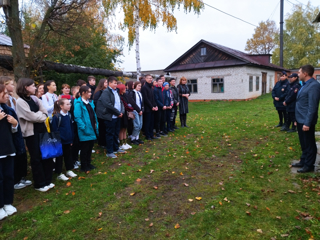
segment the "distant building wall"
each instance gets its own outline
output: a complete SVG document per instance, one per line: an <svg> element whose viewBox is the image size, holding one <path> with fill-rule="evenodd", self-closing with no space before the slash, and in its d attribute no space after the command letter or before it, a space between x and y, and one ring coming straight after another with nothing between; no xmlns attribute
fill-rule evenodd
<svg viewBox="0 0 320 240"><path fill-rule="evenodd" d="M266 93L270 92L274 85L275 71L245 66L242 67L223 68L215 69L197 70L191 71L171 72L171 75L179 79L175 82L178 84L180 78L184 76L189 80L189 85L191 80L197 80L197 93L191 93L190 100L242 100L259 97L262 93L262 72L266 72ZM212 79L223 79L223 92L214 92L214 84ZM252 83L250 89L250 78ZM258 90L257 87L257 82L258 84Z"/></svg>

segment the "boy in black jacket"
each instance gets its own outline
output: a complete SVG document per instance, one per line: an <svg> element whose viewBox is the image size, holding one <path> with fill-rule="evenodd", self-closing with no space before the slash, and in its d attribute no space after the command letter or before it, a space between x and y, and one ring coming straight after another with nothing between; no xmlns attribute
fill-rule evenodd
<svg viewBox="0 0 320 240"><path fill-rule="evenodd" d="M288 114L288 119L287 123L288 131L286 132L296 132L296 126L294 125L295 119L295 109L297 93L298 93L301 87L300 83L299 82L299 78L297 74L295 72L288 77L290 81L290 83L288 87L288 92L284 102L283 103L284 106L286 106L286 110ZM289 129L291 124L292 124L292 128L290 129Z"/></svg>

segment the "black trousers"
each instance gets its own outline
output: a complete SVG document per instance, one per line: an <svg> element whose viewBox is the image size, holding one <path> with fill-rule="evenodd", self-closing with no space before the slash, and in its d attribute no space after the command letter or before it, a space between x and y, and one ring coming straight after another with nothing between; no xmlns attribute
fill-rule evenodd
<svg viewBox="0 0 320 240"><path fill-rule="evenodd" d="M166 110L160 109L159 107L158 111L155 112L155 119L156 123L155 130L156 128L156 133L159 133L161 131L165 131L166 114Z"/></svg>
<svg viewBox="0 0 320 240"><path fill-rule="evenodd" d="M292 129L295 129L296 127L294 124L295 120L296 122L295 116L295 112L289 112L287 113L288 115L288 122L287 120L288 125L287 125L290 129L291 124L292 125Z"/></svg>
<svg viewBox="0 0 320 240"><path fill-rule="evenodd" d="M71 151L71 154L72 152L71 156L73 163L74 165L77 160L78 162L78 157L80 149L80 142L78 134L77 126L78 125L74 124L74 139Z"/></svg>
<svg viewBox="0 0 320 240"><path fill-rule="evenodd" d="M154 120L154 112L146 112L142 115L144 116L144 120L143 124L146 138L152 138L153 136Z"/></svg>
<svg viewBox="0 0 320 240"><path fill-rule="evenodd" d="M279 121L280 124L287 123L288 119L287 113L286 110L276 110L278 111Z"/></svg>
<svg viewBox="0 0 320 240"><path fill-rule="evenodd" d="M33 177L34 185L35 188L41 188L45 186L47 186L52 183L53 165L53 161L54 160L50 159L43 160L41 155L40 146L40 142L39 133L34 133L34 135L29 137L25 137L26 144L30 155L30 159Z"/></svg>
<svg viewBox="0 0 320 240"><path fill-rule="evenodd" d="M4 205L8 205L13 203L14 191L14 157L10 157L2 158L0 160L0 210Z"/></svg>
<svg viewBox="0 0 320 240"><path fill-rule="evenodd" d="M110 121L105 120L104 122L106 131L105 130L106 144L107 153L110 154L114 152L114 151L118 151L119 147L119 141L118 143L120 128L121 121L120 123L120 118L115 118Z"/></svg>
<svg viewBox="0 0 320 240"><path fill-rule="evenodd" d="M98 118L99 126L99 132L98 141L98 145L104 147L106 146L106 138L105 134L106 130L105 127L104 120L100 118Z"/></svg>
<svg viewBox="0 0 320 240"><path fill-rule="evenodd" d="M132 119L128 119L128 127L127 128L128 136L131 136L133 131L133 120Z"/></svg>
<svg viewBox="0 0 320 240"><path fill-rule="evenodd" d="M66 171L72 170L74 168L74 164L71 157L71 148L72 150L71 144L64 144L62 145L63 151L63 156L58 157L56 158L55 171L57 174L61 174L62 172L63 162L64 160Z"/></svg>
<svg viewBox="0 0 320 240"><path fill-rule="evenodd" d="M172 130L170 129L174 127L172 126L171 125L171 117L172 109L168 109L164 111L166 111L166 126L165 131L168 132L170 131L168 130Z"/></svg>
<svg viewBox="0 0 320 240"><path fill-rule="evenodd" d="M17 155L14 158L14 184L15 184L19 183L22 179L23 178L27 176L27 154L25 153Z"/></svg>
<svg viewBox="0 0 320 240"><path fill-rule="evenodd" d="M90 170L89 169L89 165L91 164L91 157L92 151L94 144L94 140L89 140L91 141L80 141L81 152L80 152L81 170L86 171Z"/></svg>
<svg viewBox="0 0 320 240"><path fill-rule="evenodd" d="M300 158L300 163L307 167L313 167L316 160L317 150L316 142L315 137L315 125L311 125L309 129L309 131L302 131L303 124L299 123L297 123L297 127L298 131L300 144L301 146L302 154Z"/></svg>

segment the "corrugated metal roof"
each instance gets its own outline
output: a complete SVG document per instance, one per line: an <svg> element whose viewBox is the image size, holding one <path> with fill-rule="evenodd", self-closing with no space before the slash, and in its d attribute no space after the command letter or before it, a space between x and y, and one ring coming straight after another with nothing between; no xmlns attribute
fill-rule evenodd
<svg viewBox="0 0 320 240"><path fill-rule="evenodd" d="M5 46L13 47L12 46L12 41L10 37L3 34L0 34L0 45ZM30 48L30 46L25 44L24 43L24 48Z"/></svg>

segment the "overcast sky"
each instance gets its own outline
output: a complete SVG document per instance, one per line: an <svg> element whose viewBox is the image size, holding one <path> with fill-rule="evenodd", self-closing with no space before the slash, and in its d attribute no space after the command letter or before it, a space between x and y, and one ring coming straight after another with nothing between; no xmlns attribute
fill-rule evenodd
<svg viewBox="0 0 320 240"><path fill-rule="evenodd" d="M167 32L166 28L162 26L158 27L155 32L148 30L140 31L140 42L141 66L143 71L150 70L164 69L166 67L202 39L242 51L244 51L245 45L248 38L252 37L255 27L233 18L207 6L205 8L199 16L190 13L186 14L181 10L175 12L178 27L177 32ZM204 2L230 14L256 25L261 21L266 21L267 19L274 20L279 26L280 16L280 0L226 0L222 1L214 0L204 0ZM123 52L124 56L121 58L123 62L117 66L126 71L135 71L136 67L134 46L130 52L127 46L127 32L119 31L113 31L122 34L126 39L126 44ZM293 3L296 4L302 3L307 4L309 0L284 0L284 11L285 15L292 11ZM319 0L310 0L311 4L315 6L319 4ZM123 20L119 16L118 21Z"/></svg>

